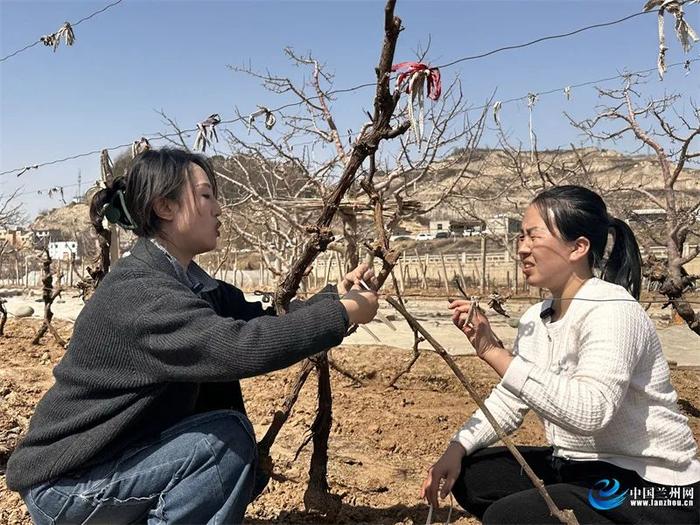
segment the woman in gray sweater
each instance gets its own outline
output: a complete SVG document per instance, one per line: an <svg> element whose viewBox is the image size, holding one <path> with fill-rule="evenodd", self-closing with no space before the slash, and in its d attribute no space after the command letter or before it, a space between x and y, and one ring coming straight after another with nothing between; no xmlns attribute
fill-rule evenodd
<svg viewBox="0 0 700 525"><path fill-rule="evenodd" d="M253 428L246 415L238 380L280 369L341 343L349 325L369 322L377 312L377 294L359 288L360 279L376 282L371 270L360 266L337 285L342 298L328 289L303 304L294 300L289 314L278 317L258 303L248 303L239 289L210 277L191 259L217 247L220 209L214 172L205 158L176 149L144 152L133 161L126 179L117 179L112 188L99 191L92 202L91 213L97 220L103 216L135 232L139 238L130 254L115 263L79 316L65 356L54 370L55 384L38 404L27 434L8 461L7 486L21 493L35 524L89 523L237 523L242 521L248 502L267 480L255 479L257 455Z"/></svg>

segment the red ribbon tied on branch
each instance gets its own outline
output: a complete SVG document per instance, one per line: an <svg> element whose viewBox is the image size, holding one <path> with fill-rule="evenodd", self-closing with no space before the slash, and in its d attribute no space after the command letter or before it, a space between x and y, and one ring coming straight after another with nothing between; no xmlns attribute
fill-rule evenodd
<svg viewBox="0 0 700 525"><path fill-rule="evenodd" d="M437 101L441 94L441 77L439 69L435 67L432 68L423 63L417 62L402 62L392 66L392 72L399 72L397 79L397 85L400 87L406 78L413 77L415 73L422 73L422 76L427 77L428 91L427 95L432 101ZM411 93L411 81L406 88L406 93Z"/></svg>
<svg viewBox="0 0 700 525"><path fill-rule="evenodd" d="M392 66L392 72L399 72L397 79L397 86L400 90L405 82L406 86L405 92L410 95L410 99L408 103L408 111L409 117L419 150L422 145L422 139L424 128L424 97L425 85L427 82L427 96L434 101L438 100L441 94L441 82L439 68L431 68L424 63L414 62L402 62ZM417 103L419 111L418 118L415 117L414 108Z"/></svg>

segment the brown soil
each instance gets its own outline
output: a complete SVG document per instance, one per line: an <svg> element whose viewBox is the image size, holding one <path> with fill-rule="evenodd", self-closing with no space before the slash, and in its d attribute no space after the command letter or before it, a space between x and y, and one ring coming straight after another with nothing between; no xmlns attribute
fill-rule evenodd
<svg viewBox="0 0 700 525"><path fill-rule="evenodd" d="M410 356L408 351L381 346L355 346L333 350L335 360L363 380L365 386L358 386L333 371L333 427L330 440L329 481L332 491L342 497L342 508L333 523L424 523L429 509L417 495L427 468L440 456L450 437L475 408L462 386L438 356L432 353L424 353L410 372L400 379L396 388L386 388L388 381ZM3 471L8 454L26 427L36 402L53 382L51 371L64 352L49 335L41 346L31 346L31 338L39 324L38 320L10 320L0 342L0 467ZM310 454L309 444L295 461L294 456L307 433L315 413L316 381L310 377L289 420L280 434L272 451L276 475L260 498L248 508L248 523L316 523L324 520L304 511L303 500ZM243 386L249 413L260 439L294 379L296 368L244 381ZM688 416L696 439L700 436L700 383L697 370L672 370L672 380L679 394L681 410ZM456 357L458 364L483 396L497 383L497 375L476 357ZM29 524L30 520L18 495L5 489L4 476L0 476L0 524ZM544 444L541 423L530 414L524 425L514 435L515 443L539 445ZM480 523L456 508L451 521L463 525ZM61 336L69 337L73 325L58 323ZM443 508L432 519L444 523L448 510Z"/></svg>

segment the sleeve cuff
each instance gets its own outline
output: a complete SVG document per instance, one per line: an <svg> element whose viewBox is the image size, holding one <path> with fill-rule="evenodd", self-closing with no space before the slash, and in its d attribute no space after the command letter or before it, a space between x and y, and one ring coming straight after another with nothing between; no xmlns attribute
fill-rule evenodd
<svg viewBox="0 0 700 525"><path fill-rule="evenodd" d="M525 383L529 377L531 371L535 363L527 362L517 354L508 367L502 379L502 385L509 391L516 396L520 396Z"/></svg>
<svg viewBox="0 0 700 525"><path fill-rule="evenodd" d="M348 313L344 305L339 302L338 303L340 307L341 314L344 320L345 324L345 331L346 333L350 326L350 321Z"/></svg>
<svg viewBox="0 0 700 525"><path fill-rule="evenodd" d="M476 447L471 439L467 439L467 437L462 435L461 431L455 434L449 442L454 442L459 444L463 447L465 451L465 455L468 456L472 454L476 451Z"/></svg>

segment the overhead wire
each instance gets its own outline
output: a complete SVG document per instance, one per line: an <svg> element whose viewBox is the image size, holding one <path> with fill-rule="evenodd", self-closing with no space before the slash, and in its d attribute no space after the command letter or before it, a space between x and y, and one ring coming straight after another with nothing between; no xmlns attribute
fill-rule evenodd
<svg viewBox="0 0 700 525"><path fill-rule="evenodd" d="M445 64L433 67L442 68L446 68L463 62L487 57L503 51L524 48L545 41L568 37L593 29L615 25L634 18L652 13L656 15L657 11L647 11L645 12L638 12L613 21L595 24L587 26L565 33L541 37L525 43L505 46L480 54L464 57Z"/></svg>
<svg viewBox="0 0 700 525"><path fill-rule="evenodd" d="M590 25L565 33L545 36L522 44L501 47L485 53L463 57L436 67L447 68L462 62L486 57L503 51L527 47L543 41L568 37L592 29L614 25L656 11L647 11L632 14L616 20ZM112 151L124 148L131 145L131 142L119 145L97 149L41 163L29 165L0 172L0 176L8 175L17 173L22 174L30 170L65 162L97 154L103 150ZM363 88L376 86L375 82L362 84L347 88L343 88L332 90L322 95L311 96L303 100L285 104L269 111L278 112L293 107L302 105L308 101L315 100L336 94L352 92ZM631 75L645 74L656 70L656 67L644 70L620 74L605 78L539 92L538 95L545 95L557 92L567 88L577 88L613 80ZM167 134L159 133L151 133L144 136L150 140L160 140L196 132L197 128L191 128ZM93 17L124 0L118 0L79 20L74 26ZM245 120L244 115L228 120L222 120L219 124L231 124ZM501 101L501 104L509 103L527 99L528 95ZM700 59L692 59L687 61L670 64L669 68L696 62ZM487 108L488 105L469 107L468 112ZM343 134L340 138L347 138L353 134ZM299 143L298 145L312 144L314 141L306 143Z"/></svg>
<svg viewBox="0 0 700 525"><path fill-rule="evenodd" d="M82 18L75 23L69 24L73 27L76 27L83 22L89 20L95 16L101 13L122 2L124 0L117 0L99 10L94 12L89 15ZM0 59L0 63L21 53L43 42L40 38L38 40L23 47L1 58Z"/></svg>
<svg viewBox="0 0 700 525"><path fill-rule="evenodd" d="M97 154L104 150L113 151L129 147L132 142L98 149L45 162L7 170L0 172L0 177L65 162ZM641 75L656 71L655 67L649 69L627 72L603 78L537 92L538 96L547 95L560 92L567 87L572 88L584 87L627 77L633 75ZM152 141L159 140L193 133L197 131L195 127L167 134L153 133L142 135ZM326 95L330 95L342 92L347 92L375 85L377 84L362 84L349 88L329 91ZM270 110L274 112L278 112L291 107L302 105L305 101L289 103ZM700 59L691 59L686 61L669 64L668 68L684 66L688 63L694 63L700 61ZM528 95L502 100L502 105L527 99ZM244 121L246 117L242 116L227 120L222 120L220 124L229 124ZM468 108L467 111L485 110L490 105L486 104ZM310 145L317 141L308 141L310 142L295 143L294 146ZM340 138L347 138L354 134L339 134ZM308 101L319 98L319 95L314 97L308 97Z"/></svg>

